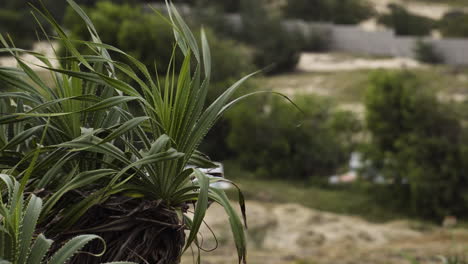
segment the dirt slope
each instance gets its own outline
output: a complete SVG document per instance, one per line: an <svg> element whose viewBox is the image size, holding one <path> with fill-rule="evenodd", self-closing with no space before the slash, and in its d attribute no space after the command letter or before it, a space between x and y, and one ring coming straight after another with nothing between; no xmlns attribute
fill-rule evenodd
<svg viewBox="0 0 468 264"><path fill-rule="evenodd" d="M295 263L334 264L360 264L373 263L377 264L410 263L411 258L419 259L423 263L440 263L439 255L448 255L459 254L468 244L468 232L460 229L454 229L448 230L410 222L402 221L380 224L370 223L360 218L340 215L318 211L295 204L272 204L251 201L247 203L249 222L248 240L249 244L249 263L254 264L266 263L277 264ZM206 221L217 235L219 246L216 251L204 254L203 264L233 264L237 263L234 246L230 237L229 225L221 207L213 206L209 211ZM208 229L204 227L202 233L205 249L215 246L215 241ZM186 254L182 263L191 263L191 254Z"/></svg>

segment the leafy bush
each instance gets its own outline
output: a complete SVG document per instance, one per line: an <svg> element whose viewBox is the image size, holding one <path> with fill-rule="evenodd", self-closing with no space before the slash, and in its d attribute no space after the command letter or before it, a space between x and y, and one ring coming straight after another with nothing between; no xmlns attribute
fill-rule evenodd
<svg viewBox="0 0 468 264"><path fill-rule="evenodd" d="M284 13L286 17L290 18L303 19L309 21L325 21L329 22L333 21L333 8L335 4L334 1L320 0L289 0L284 8Z"/></svg>
<svg viewBox="0 0 468 264"><path fill-rule="evenodd" d="M221 0L223 1L215 0L196 0L197 5L201 6L202 7L206 7L213 6L220 9L221 12L232 13L236 13L240 11L241 4L241 0Z"/></svg>
<svg viewBox="0 0 468 264"><path fill-rule="evenodd" d="M399 35L425 36L430 34L432 29L436 26L436 22L432 19L414 14L408 11L403 7L399 5L395 4L390 4L389 6L391 13L382 15L378 17L378 22L390 28L394 29L396 34Z"/></svg>
<svg viewBox="0 0 468 264"><path fill-rule="evenodd" d="M435 48L431 43L423 41L424 40L418 40L415 45L414 50L417 60L418 60L425 63L434 64L438 64L443 62L443 59L441 55Z"/></svg>
<svg viewBox="0 0 468 264"><path fill-rule="evenodd" d="M233 38L239 42L248 45L251 49L251 56L257 68L266 68L264 73L277 73L293 70L298 62L301 50L304 46L307 40L299 32L288 30L283 27L281 18L273 14L266 9L264 1L254 1L242 0L240 5L241 17L241 25L233 25L228 22L219 7L214 6L202 6L196 10L197 22L201 24L209 24L217 35L226 38ZM310 38L310 43L316 46L321 46L324 39L316 37L315 35Z"/></svg>
<svg viewBox="0 0 468 264"><path fill-rule="evenodd" d="M254 71L254 65L252 59L252 50L243 44L227 39L217 38L211 31L207 31L207 37L210 41L212 50L212 62L213 68L217 70L212 75L212 79L211 88L207 95L207 102L211 103L239 78L246 74L250 73ZM230 129L229 121L225 119L220 119L213 127L200 147L202 151L211 157L216 160L224 160L232 156L232 152L227 146L226 139ZM252 90L252 85L250 81L243 86L247 86L247 89Z"/></svg>
<svg viewBox="0 0 468 264"><path fill-rule="evenodd" d="M335 5L333 10L334 14L333 22L337 24L356 24L373 16L374 14L374 10L372 4L367 1L363 0L338 0L340 1L335 1Z"/></svg>
<svg viewBox="0 0 468 264"><path fill-rule="evenodd" d="M312 28L314 29L310 30L308 35L304 36L304 46L303 50L305 51L320 52L326 51L329 49L331 41L331 33L328 29Z"/></svg>
<svg viewBox="0 0 468 264"><path fill-rule="evenodd" d="M133 7L129 5L120 5L114 4L108 1L103 2L98 2L96 6L88 9L88 13L91 19L96 22L97 31L102 32L100 35L102 41L119 48L127 52L142 62L151 69L153 70L155 62L160 73L165 73L171 59L175 44L171 25L164 18L145 13L139 8ZM245 73L252 71L253 67L248 50L245 46L234 41L216 36L213 31L208 28L206 31L208 39L213 47L212 59L213 65L217 70L213 73L212 80L215 87L226 84L228 82L239 78ZM71 32L72 37L80 39L84 39L89 38L86 26L79 22L80 18L73 10L69 8L64 20L64 24ZM175 65L182 65L182 54L177 52L175 58ZM215 91L213 96L209 91L212 98L221 93Z"/></svg>
<svg viewBox="0 0 468 264"><path fill-rule="evenodd" d="M17 43L18 47L27 48L31 47L36 38L35 33L35 29L33 21L30 19L26 19L26 12L10 9L0 9L0 34L8 35Z"/></svg>
<svg viewBox="0 0 468 264"><path fill-rule="evenodd" d="M155 62L160 73L165 73L171 59L175 44L171 26L164 18L145 13L140 7L136 7L126 4L121 5L115 4L109 1L102 1L97 3L95 7L91 7L87 9L89 17L95 22L97 31L100 32L101 40L105 43L119 48L127 52L142 62L148 67L152 69ZM69 7L64 19L64 26L69 29L73 38L80 39L89 39L89 34L86 26L79 22L81 18ZM179 52L176 57L176 65L182 65L182 57Z"/></svg>
<svg viewBox="0 0 468 264"><path fill-rule="evenodd" d="M459 38L463 38L468 37L468 14L460 11L453 11L445 14L438 24L438 28L443 36L446 37Z"/></svg>
<svg viewBox="0 0 468 264"><path fill-rule="evenodd" d="M206 35L213 50L211 54L213 68L217 70L211 75L212 87L209 95L209 101L220 95L228 86L246 74L251 73L255 70L255 66L252 57L253 50L246 45L231 39L221 38L214 34L213 30L206 29Z"/></svg>
<svg viewBox="0 0 468 264"><path fill-rule="evenodd" d="M26 48L30 48L37 39L36 33L42 33L42 30L35 24L35 19L30 16L30 4L37 6L43 5L47 7L49 12L50 12L55 16L58 21L61 21L65 12L67 6L66 1L44 0L2 0L2 4L0 8L0 33L4 35L9 34L15 42L18 47ZM46 24L44 24L46 32L51 34L51 28ZM80 0L79 3L85 3L90 2L90 0Z"/></svg>
<svg viewBox="0 0 468 264"><path fill-rule="evenodd" d="M289 0L284 11L286 17L302 19L309 21L320 21L333 22L337 24L356 24L371 17L374 13L374 10L371 4L366 0Z"/></svg>
<svg viewBox="0 0 468 264"><path fill-rule="evenodd" d="M448 106L438 102L435 96L421 87L416 77L408 72L379 72L372 77L372 84L368 91L366 99L366 116L367 126L371 135L371 141L368 146L367 155L372 162L372 166L385 178L387 185L383 188L377 188L387 203L395 203L403 210L419 216L439 219L447 215L466 215L467 203L465 194L467 185L466 166L467 151L466 133L455 113Z"/></svg>
<svg viewBox="0 0 468 264"><path fill-rule="evenodd" d="M242 32L238 39L254 47L254 61L257 66L261 68L268 67L266 73L276 73L294 70L300 58L300 53L303 47L303 38L299 32L290 31L284 28L279 17L272 16L265 8L260 1L254 1L244 0L242 3Z"/></svg>
<svg viewBox="0 0 468 264"><path fill-rule="evenodd" d="M236 153L239 160L244 167L254 171L258 176L272 178L303 180L313 177L328 176L344 165L348 159L353 145L352 135L359 130L359 122L353 114L349 112L335 111L331 102L321 98L309 95L296 96L295 101L304 113L298 111L281 98L262 97L251 101L249 105L244 104L235 108L227 115L231 125L231 130L228 137L228 145Z"/></svg>

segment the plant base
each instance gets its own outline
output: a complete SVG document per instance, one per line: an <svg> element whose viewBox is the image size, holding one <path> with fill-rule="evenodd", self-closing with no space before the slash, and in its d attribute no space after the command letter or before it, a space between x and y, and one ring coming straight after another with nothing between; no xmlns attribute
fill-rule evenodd
<svg viewBox="0 0 468 264"><path fill-rule="evenodd" d="M184 228L175 211L159 202L125 197L111 197L104 204L92 207L87 213L80 218L70 231L57 234L55 240L58 247L72 237L81 234L95 234L101 236L106 242L106 250L103 256L99 257L84 253L76 255L69 263L74 264L95 264L116 261L132 261L138 263L163 264L175 264L180 263L180 258L185 241ZM83 250L84 252L97 253L102 252L103 248L102 242L96 240L87 245Z"/></svg>

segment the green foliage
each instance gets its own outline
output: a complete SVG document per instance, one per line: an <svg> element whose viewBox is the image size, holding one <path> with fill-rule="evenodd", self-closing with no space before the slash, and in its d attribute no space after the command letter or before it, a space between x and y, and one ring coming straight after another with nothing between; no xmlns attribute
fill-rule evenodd
<svg viewBox="0 0 468 264"><path fill-rule="evenodd" d="M333 22L337 24L356 24L373 16L374 14L374 10L372 4L367 1L363 0L342 0L335 2L335 6L333 10L334 14Z"/></svg>
<svg viewBox="0 0 468 264"><path fill-rule="evenodd" d="M100 38L105 43L119 48L130 54L151 69L154 68L155 63L161 73L165 73L171 60L175 43L172 31L171 25L167 23L167 18L156 16L143 12L142 8L133 6L128 4L119 5L108 1L101 1L96 4L96 6L86 9L91 20L95 23L97 32L100 32ZM91 40L86 25L80 22L81 18L76 14L72 8L68 8L64 20L64 26L71 31L71 37L83 40ZM183 57L178 53L175 60L176 65L181 65ZM121 54L115 54L116 58Z"/></svg>
<svg viewBox="0 0 468 264"><path fill-rule="evenodd" d="M118 5L108 1L99 2L93 7L87 9L89 16L96 23L96 28L100 33L101 40L105 43L120 48L139 60L152 70L156 64L159 73L165 73L171 60L175 44L172 27L167 22L167 18L156 16L146 13L140 8L129 5ZM225 88L228 83L240 78L244 74L253 70L252 62L249 58L247 48L242 45L231 40L217 37L211 30L207 29L207 37L213 48L212 59L213 65L217 70L213 72L212 78L213 86ZM86 26L79 22L81 18L69 7L65 16L64 24L71 32L72 38L83 39L90 39ZM183 57L181 53L177 49L174 63L177 67L183 63ZM213 98L222 93L211 90L209 95ZM114 54L116 58L121 54ZM222 88L213 88L217 91Z"/></svg>
<svg viewBox="0 0 468 264"><path fill-rule="evenodd" d="M302 19L309 21L319 21L332 22L338 24L356 24L371 17L374 13L374 10L371 4L366 0L289 0L284 11L286 17Z"/></svg>
<svg viewBox="0 0 468 264"><path fill-rule="evenodd" d="M333 8L335 4L335 1L317 0L289 0L286 5L284 11L285 16L289 18L296 18L303 19L309 21L333 21Z"/></svg>
<svg viewBox="0 0 468 264"><path fill-rule="evenodd" d="M437 101L436 97L427 90L423 90L418 81L413 75L407 72L379 72L372 77L371 86L368 91L366 99L366 119L371 138L367 151L367 156L372 162L372 166L386 179L388 186L384 188L379 188L379 193L387 203L394 202L403 209L414 215L436 219L449 215L455 215L460 216L465 214L467 206L465 195L467 178L465 173L467 156L465 131L455 113L448 106Z"/></svg>
<svg viewBox="0 0 468 264"><path fill-rule="evenodd" d="M282 100L273 98L262 98L252 102L248 105L241 105L227 115L232 127L228 137L228 145L238 156L241 163L245 168L255 171L256 175L268 178L273 178L303 180L319 176L329 176L346 163L353 145L352 135L359 129L359 122L351 112L335 111L331 102L320 98L308 95L297 96L296 103L306 113L301 113Z"/></svg>
<svg viewBox="0 0 468 264"><path fill-rule="evenodd" d="M213 68L217 70L212 75L212 81L211 88L207 95L207 102L211 103L220 95L224 92L227 87L245 74L254 70L254 65L252 61L251 49L244 45L235 41L227 39L217 38L211 31L207 31L207 37L211 43L212 53L211 55ZM226 139L230 129L230 125L229 121L225 119L220 119L213 127L200 147L202 151L211 157L216 160L223 160L232 156L232 152L227 146ZM244 85L251 91L253 85L249 82Z"/></svg>
<svg viewBox="0 0 468 264"><path fill-rule="evenodd" d="M448 12L448 13L444 14L443 18L438 22L438 28L444 37L459 38L463 38L468 37L468 14L458 11Z"/></svg>
<svg viewBox="0 0 468 264"><path fill-rule="evenodd" d="M211 76L212 87L208 95L208 101L211 102L216 98L231 84L246 74L254 71L255 69L252 57L252 50L247 46L234 40L218 37L212 30L206 29L206 37L211 44L212 54L211 52L212 67L217 70L213 72Z"/></svg>
<svg viewBox="0 0 468 264"><path fill-rule="evenodd" d="M399 35L425 36L430 34L432 29L436 27L436 22L432 19L414 14L408 11L403 7L399 5L395 4L390 4L389 7L392 13L380 15L378 19L378 22L386 26L394 29L396 34Z"/></svg>
<svg viewBox="0 0 468 264"><path fill-rule="evenodd" d="M19 182L12 176L0 173L0 215L0 254L0 262L4 264L38 264L42 263L57 264L62 264L67 263L72 256L78 253L85 245L94 240L100 240L104 243L100 237L93 235L82 235L73 238L65 244L56 252L49 252L53 241L47 238L42 234L36 234L36 225L42 210L43 201L32 193L28 199L24 199L24 194ZM117 262L120 264L133 264L129 262ZM102 253L92 253L96 256L102 255ZM3 197L6 197L6 201L3 201ZM47 257L50 260L44 261Z"/></svg>
<svg viewBox="0 0 468 264"><path fill-rule="evenodd" d="M0 33L4 35L9 34L14 41L16 46L24 48L28 48L32 47L33 42L37 40L38 38L36 34L41 32L40 28L36 25L35 19L31 15L29 11L30 9L30 4L37 6L41 6L42 4L47 7L50 12L60 21L62 20L67 5L66 1L46 0L2 0L2 4L0 8ZM45 25L46 32L51 33L51 28ZM90 0L80 0L79 3L86 3Z"/></svg>
<svg viewBox="0 0 468 264"><path fill-rule="evenodd" d="M36 38L35 33L34 21L30 19L26 19L27 13L20 10L8 9L0 8L0 33L6 35L8 34L17 44L20 47L27 48L31 47L33 43Z"/></svg>
<svg viewBox="0 0 468 264"><path fill-rule="evenodd" d="M415 45L414 51L418 60L425 63L434 64L439 64L443 62L443 59L441 55L437 52L432 44L424 41L422 40L418 40Z"/></svg>
<svg viewBox="0 0 468 264"><path fill-rule="evenodd" d="M315 29L310 30L308 35L304 37L304 46L303 50L308 51L317 52L321 52L326 51L329 49L331 41L331 34L330 30L317 28Z"/></svg>
<svg viewBox="0 0 468 264"><path fill-rule="evenodd" d="M281 23L281 19L272 15L265 8L260 1L252 1L244 0L242 3L242 34L237 38L251 45L255 48L254 55L254 61L257 66L261 68L267 67L266 73L276 73L294 70L298 62L303 45L303 39L300 33L285 29Z"/></svg>
<svg viewBox="0 0 468 264"><path fill-rule="evenodd" d="M47 193L43 212L40 221L50 221L52 216L56 225L51 232L59 233L70 229L91 207L105 203L109 198L132 196L155 202L180 215L179 224L190 229L184 250L193 244L199 245L197 236L210 200L218 203L225 209L229 218L240 262L245 262L246 254L245 238L242 223L223 191L215 188L210 184L221 179L210 178L191 166L206 167L213 166L212 162L197 150L207 133L221 116L242 98L234 98L237 90L251 75L244 77L233 84L206 107L206 100L214 66L206 34L202 31L200 45L174 6L169 4L169 18L167 22L172 28L183 63L172 66L165 77L151 74L147 66L124 51L103 43L89 17L72 0L68 0L74 11L81 17L89 31L91 41L83 41L70 37L48 12L35 9L54 29L69 56L57 68L41 54L12 48L2 36L0 42L7 48L0 51L14 56L19 66L18 70L0 66L0 81L14 86L18 92L2 93L0 106L3 114L0 120L0 167L18 178L28 191L39 192L43 190ZM52 89L19 57L23 53L28 53L43 61L55 85ZM195 212L192 219L185 216L187 204L195 204ZM102 3L108 10L103 13L117 16L117 10L107 3ZM241 192L239 202L245 223L245 207ZM138 115L129 110L129 102L136 102ZM120 61L114 60L110 55L119 54ZM92 228L96 232L107 227L103 226ZM81 53L82 45L87 47L86 53ZM96 20L104 24L107 20ZM85 197L75 194L86 193ZM179 225L177 231L183 232Z"/></svg>
<svg viewBox="0 0 468 264"><path fill-rule="evenodd" d="M194 1L200 6L203 7L213 6L217 8L222 12L231 13L235 13L240 11L241 7L241 0L221 0L223 1L217 0L198 0Z"/></svg>

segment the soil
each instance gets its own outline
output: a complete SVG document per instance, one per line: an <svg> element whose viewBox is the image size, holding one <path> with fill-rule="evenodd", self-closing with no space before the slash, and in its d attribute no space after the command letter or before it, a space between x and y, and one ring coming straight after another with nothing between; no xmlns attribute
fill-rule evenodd
<svg viewBox="0 0 468 264"><path fill-rule="evenodd" d="M372 57L367 58L363 57L349 56L344 54L334 53L302 53L297 69L300 71L311 72L325 72L348 71L366 69L392 69L415 68L422 67L422 65L414 59L397 57L390 57L386 58Z"/></svg>
<svg viewBox="0 0 468 264"><path fill-rule="evenodd" d="M59 47L58 42L54 42L50 43L45 41L35 42L31 50L32 50L41 54L45 55L50 61L54 67L58 67L58 61L51 58L56 58L54 50L55 50ZM42 67L47 66L40 61L40 60L29 54L23 54L19 57L25 62L35 71L45 71ZM15 58L11 56L7 56L3 57L0 57L0 66L12 67L16 67L17 63Z"/></svg>
<svg viewBox="0 0 468 264"><path fill-rule="evenodd" d="M359 264L402 264L417 260L421 263L441 263L441 256L453 256L463 254L468 244L468 231L456 228L446 229L433 225L401 220L387 223L370 223L360 218L324 212L308 208L295 204L277 204L254 201L248 201L247 205L249 224L248 236L249 250L249 263L254 264L268 263L273 264L313 264ZM220 206L212 205L206 217L206 222L217 236L219 246L215 251L203 254L202 262L208 264L237 264L237 259L229 228L229 223ZM215 246L215 240L207 228L203 227L201 234L206 249ZM191 253L187 252L183 259L182 263L192 263Z"/></svg>
<svg viewBox="0 0 468 264"><path fill-rule="evenodd" d="M454 9L466 11L467 8L461 7L456 7L443 3L414 2L410 2L403 0L370 0L375 7L378 13L388 12L387 5L393 3L398 4L404 6L409 11L416 14L428 17L435 19L440 19L445 13Z"/></svg>

